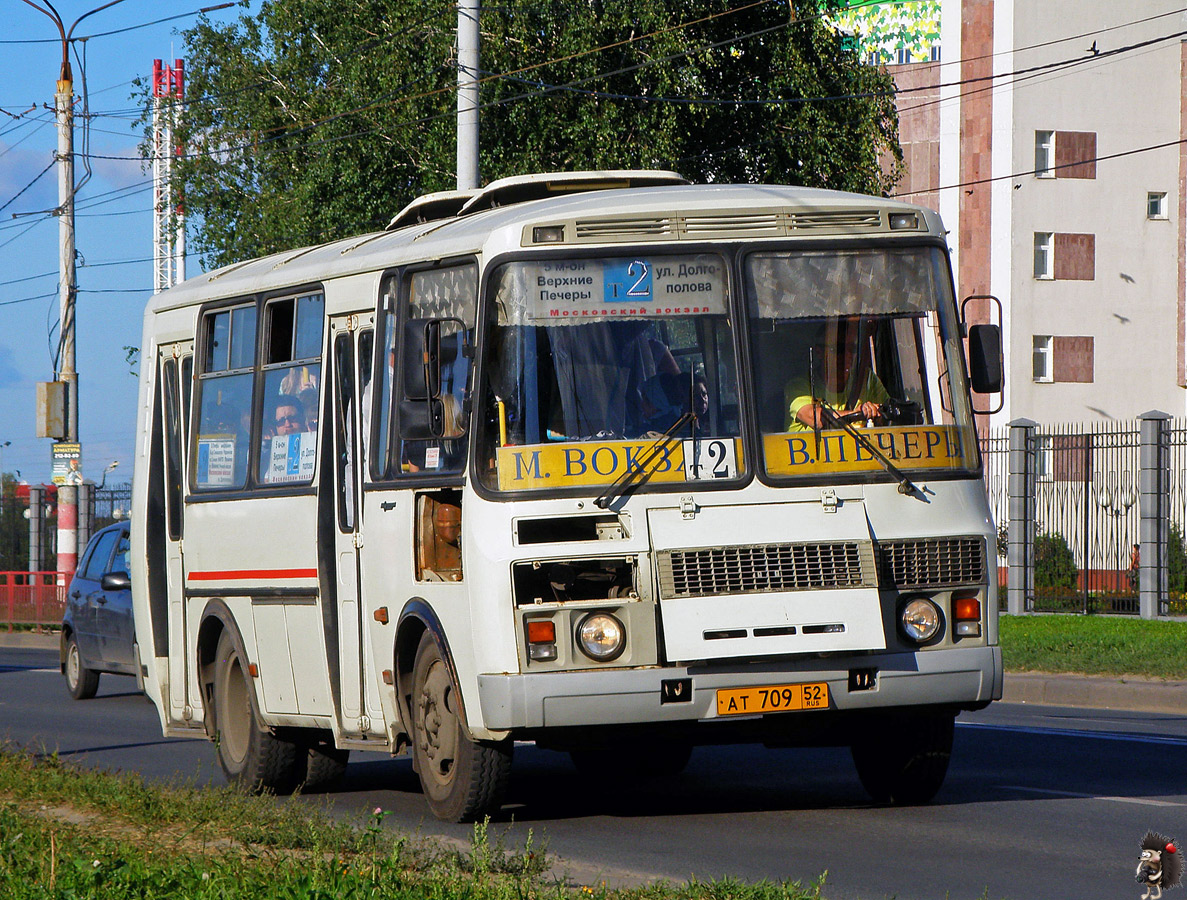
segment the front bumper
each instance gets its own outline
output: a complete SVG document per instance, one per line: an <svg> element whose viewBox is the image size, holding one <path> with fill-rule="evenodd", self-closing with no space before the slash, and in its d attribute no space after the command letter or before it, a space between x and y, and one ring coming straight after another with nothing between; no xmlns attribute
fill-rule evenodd
<svg viewBox="0 0 1187 900"><path fill-rule="evenodd" d="M842 711L928 705L978 706L1002 696L1002 670L999 646L936 650L912 653L883 653L763 662L759 664L724 664L657 668L552 672L517 675L493 674L477 676L483 726L491 731L611 725L674 723L716 719L716 689L801 682L828 682L831 708ZM689 701L661 703L661 683L670 679L691 679L692 690ZM873 689L849 690L851 669L877 669L876 685Z"/></svg>

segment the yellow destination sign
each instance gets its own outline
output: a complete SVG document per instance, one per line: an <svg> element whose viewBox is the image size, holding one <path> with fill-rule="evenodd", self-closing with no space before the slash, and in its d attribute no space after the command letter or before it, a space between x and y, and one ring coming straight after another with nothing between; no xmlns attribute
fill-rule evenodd
<svg viewBox="0 0 1187 900"><path fill-rule="evenodd" d="M647 471L649 482L702 481L737 477L741 458L740 440L732 438L703 438L696 441L675 439L657 443L649 440L621 441L571 442L499 447L497 451L498 482L501 490L532 490L607 485L631 471Z"/></svg>
<svg viewBox="0 0 1187 900"><path fill-rule="evenodd" d="M812 431L764 435L764 450L767 472L774 475L793 475L881 470L882 466L874 454L843 430L825 430L820 433L819 454L815 437ZM971 448L966 447L961 429L954 426L906 426L885 428L859 429L863 436L898 468L910 470L919 468L952 469L969 467L974 457Z"/></svg>

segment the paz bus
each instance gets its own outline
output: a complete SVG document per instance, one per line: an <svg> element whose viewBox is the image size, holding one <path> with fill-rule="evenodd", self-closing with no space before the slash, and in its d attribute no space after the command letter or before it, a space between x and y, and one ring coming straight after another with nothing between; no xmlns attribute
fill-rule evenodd
<svg viewBox="0 0 1187 900"><path fill-rule="evenodd" d="M324 788L342 773L351 749L409 754L434 815L468 821L500 808L517 742L569 753L578 769L647 779L680 772L696 745L756 742L775 747L826 745L850 749L861 783L881 803L926 803L943 784L957 716L1001 697L993 525L983 489L971 391L1001 390L998 326L965 324L955 301L944 228L934 211L893 200L779 185L693 185L670 171L615 171L516 176L473 191L430 194L408 205L384 231L227 265L154 296L144 316L134 497L132 573L140 670L166 735L210 737L227 778L259 791Z"/></svg>

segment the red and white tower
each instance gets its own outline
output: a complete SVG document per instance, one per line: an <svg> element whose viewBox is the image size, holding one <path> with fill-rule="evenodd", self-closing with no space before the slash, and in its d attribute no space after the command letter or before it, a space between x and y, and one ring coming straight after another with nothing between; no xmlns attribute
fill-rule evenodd
<svg viewBox="0 0 1187 900"><path fill-rule="evenodd" d="M174 141L174 131L184 102L184 62L176 59L172 68L165 66L159 58L153 62L153 158L154 214L153 242L154 248L154 294L185 280L185 241L183 200L180 189L175 190L172 179L174 159L182 154L182 147Z"/></svg>

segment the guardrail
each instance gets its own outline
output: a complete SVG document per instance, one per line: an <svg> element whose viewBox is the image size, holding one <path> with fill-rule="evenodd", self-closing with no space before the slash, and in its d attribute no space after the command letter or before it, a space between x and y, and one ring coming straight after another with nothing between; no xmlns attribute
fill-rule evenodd
<svg viewBox="0 0 1187 900"><path fill-rule="evenodd" d="M0 572L0 628L6 627L11 634L17 627L30 628L37 632L55 630L60 627L65 607L67 584L59 582L60 575L56 572Z"/></svg>

